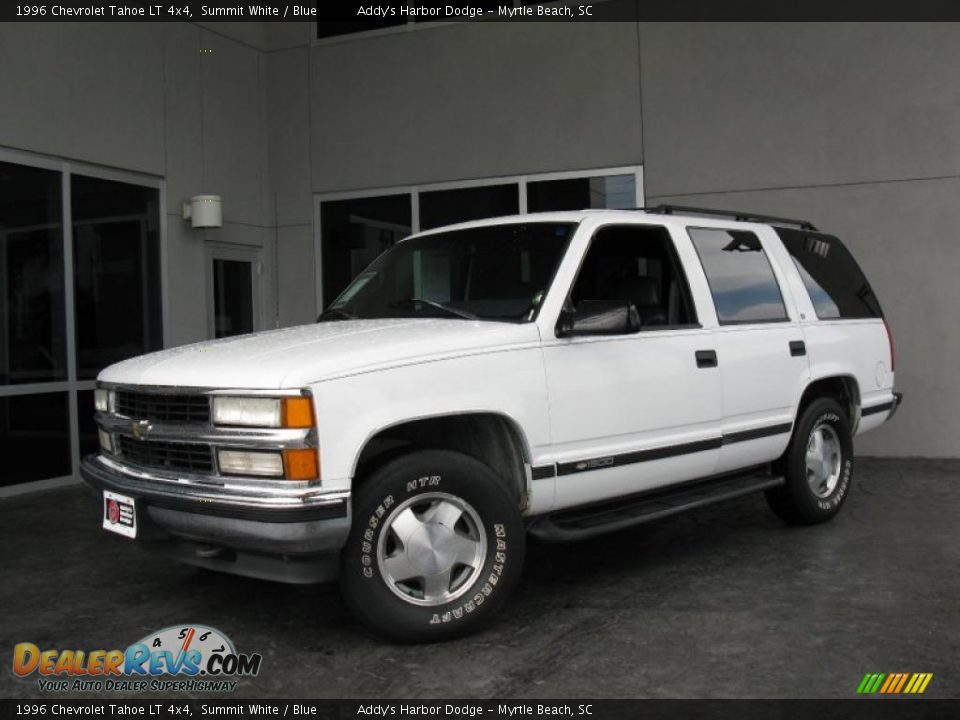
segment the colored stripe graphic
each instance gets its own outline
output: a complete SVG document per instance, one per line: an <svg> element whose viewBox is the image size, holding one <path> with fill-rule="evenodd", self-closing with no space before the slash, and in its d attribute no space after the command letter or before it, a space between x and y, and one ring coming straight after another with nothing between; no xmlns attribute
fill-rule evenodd
<svg viewBox="0 0 960 720"><path fill-rule="evenodd" d="M859 694L872 694L876 693L885 694L923 694L933 677L933 673L866 673L855 691Z"/></svg>

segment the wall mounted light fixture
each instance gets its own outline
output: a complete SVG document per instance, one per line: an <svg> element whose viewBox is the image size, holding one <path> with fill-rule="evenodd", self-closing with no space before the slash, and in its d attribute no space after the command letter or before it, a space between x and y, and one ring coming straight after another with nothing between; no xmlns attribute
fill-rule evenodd
<svg viewBox="0 0 960 720"><path fill-rule="evenodd" d="M217 228L222 227L222 200L220 195L198 195L191 198L189 202L183 203L183 216L185 220L190 220L193 228Z"/></svg>

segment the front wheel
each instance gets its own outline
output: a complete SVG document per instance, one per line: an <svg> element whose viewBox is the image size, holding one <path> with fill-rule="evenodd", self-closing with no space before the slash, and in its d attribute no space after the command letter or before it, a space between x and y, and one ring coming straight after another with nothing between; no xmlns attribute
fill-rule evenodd
<svg viewBox="0 0 960 720"><path fill-rule="evenodd" d="M362 481L355 498L353 526L342 557L341 586L345 601L357 617L369 627L394 639L406 641L440 641L473 632L495 614L519 580L525 547L525 532L517 503L489 467L466 455L450 451L430 450L410 453L385 464Z"/></svg>
<svg viewBox="0 0 960 720"><path fill-rule="evenodd" d="M819 398L810 403L798 417L790 443L780 465L787 484L765 492L770 508L782 519L793 524L816 524L830 520L838 513L849 492L853 473L853 449L849 422L840 405L831 398Z"/></svg>

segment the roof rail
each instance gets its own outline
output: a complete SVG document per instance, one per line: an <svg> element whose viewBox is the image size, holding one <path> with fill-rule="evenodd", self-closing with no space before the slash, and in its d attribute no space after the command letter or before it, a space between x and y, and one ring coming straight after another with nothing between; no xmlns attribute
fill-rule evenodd
<svg viewBox="0 0 960 720"><path fill-rule="evenodd" d="M817 231L816 227L809 221L736 211L711 209L666 204L662 204L651 208L640 208L647 213L668 215L673 214L685 214L710 215L733 218L738 221L751 222L760 222L776 224L794 225L806 230Z"/></svg>

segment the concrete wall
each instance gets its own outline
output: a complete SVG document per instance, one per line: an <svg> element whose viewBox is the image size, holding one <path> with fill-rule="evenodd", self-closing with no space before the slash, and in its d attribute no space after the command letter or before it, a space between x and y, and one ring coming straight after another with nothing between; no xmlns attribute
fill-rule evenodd
<svg viewBox="0 0 960 720"><path fill-rule="evenodd" d="M642 159L637 27L629 23L566 24L562 23L464 23L323 45L312 51L310 80L313 186L316 192L538 172L638 164Z"/></svg>
<svg viewBox="0 0 960 720"><path fill-rule="evenodd" d="M646 187L648 204L667 201L710 207L745 209L805 218L845 239L868 274L893 328L897 352L897 383L907 399L896 421L858 439L858 452L879 455L957 456L959 381L954 371L960 347L960 335L954 329L956 308L960 306L960 287L955 278L960 265L960 86L954 70L960 63L960 26L948 24L790 24L776 25L705 24L643 25L641 31Z"/></svg>
<svg viewBox="0 0 960 720"><path fill-rule="evenodd" d="M45 23L41 24L0 24L0 93L5 101L0 117L0 145L165 178L166 182L169 272L169 318L166 343L174 345L207 338L205 240L264 248L264 321L271 325L275 316L272 284L275 235L269 177L266 120L265 29L229 23L191 24ZM224 196L224 227L216 230L194 231L180 216L183 200L203 192Z"/></svg>

